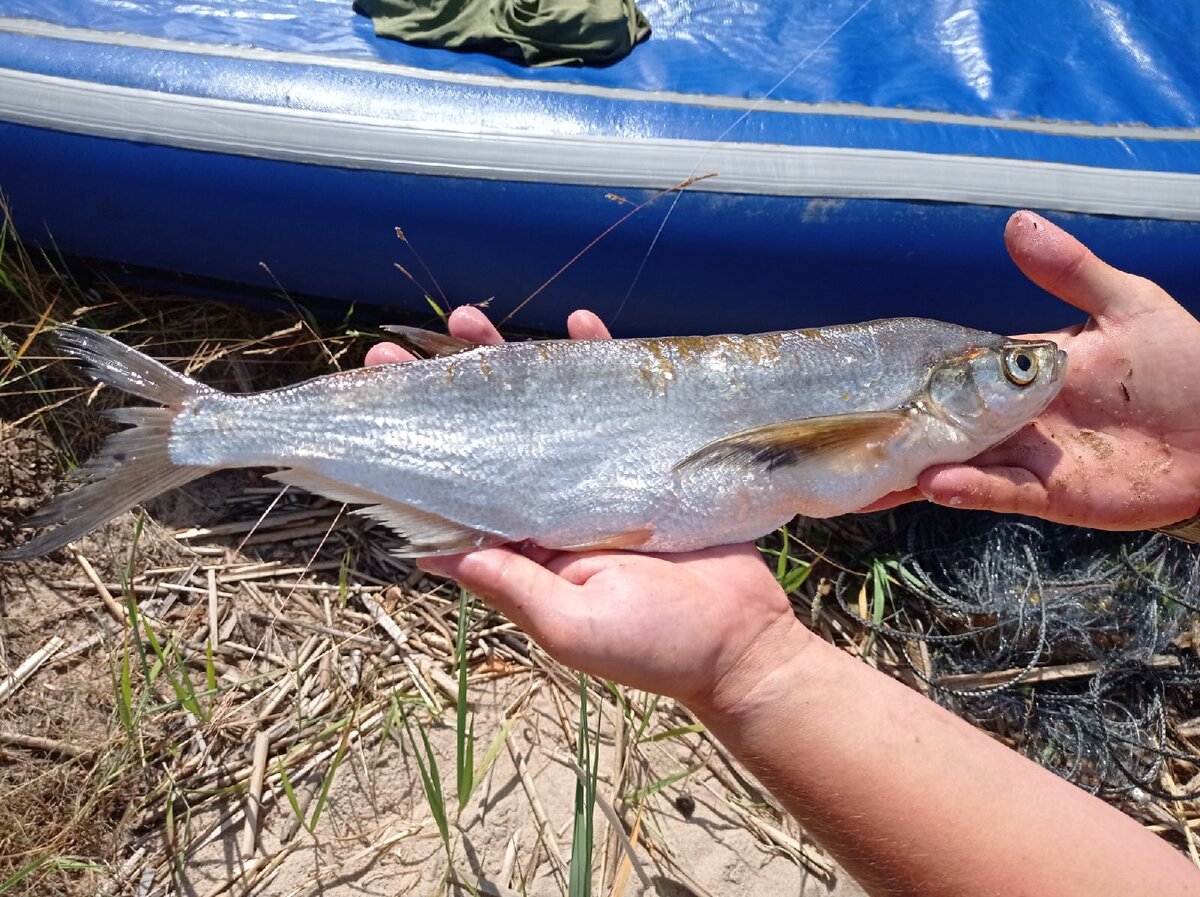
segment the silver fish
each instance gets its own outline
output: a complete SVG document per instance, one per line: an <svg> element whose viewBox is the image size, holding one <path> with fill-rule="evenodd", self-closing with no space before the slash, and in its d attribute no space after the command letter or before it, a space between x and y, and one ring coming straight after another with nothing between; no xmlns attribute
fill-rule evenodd
<svg viewBox="0 0 1200 897"><path fill-rule="evenodd" d="M404 556L435 555L523 540L564 551L613 548L674 552L757 538L799 514L822 517L854 511L894 490L912 487L921 471L934 464L964 461L1007 437L1037 416L1057 394L1065 378L1066 356L1053 342L1023 341L934 321L903 317L854 325L752 335L587 341L551 340L480 347L412 328L398 328L409 341L435 354L423 360L326 375L293 386L249 395L229 395L205 386L104 335L76 327L61 327L60 342L99 381L166 407L122 407L107 416L133 427L113 435L81 471L87 484L55 499L29 519L26 525L55 527L0 555L3 560L28 558L59 548L144 500L218 469L257 466L284 467L274 478L361 508L402 535Z"/></svg>

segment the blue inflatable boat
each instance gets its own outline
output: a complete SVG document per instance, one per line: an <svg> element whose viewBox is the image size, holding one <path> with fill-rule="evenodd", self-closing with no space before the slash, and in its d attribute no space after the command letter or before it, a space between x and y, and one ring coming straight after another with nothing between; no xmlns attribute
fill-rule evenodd
<svg viewBox="0 0 1200 897"><path fill-rule="evenodd" d="M500 59L382 41L347 0L61 0L0 0L0 185L23 238L132 276L171 279L230 294L261 291L428 312L422 290L395 268L402 264L430 293L454 304L485 301L502 318L578 254L579 259L519 311L513 324L558 330L570 308L590 306L623 334L762 330L904 314L928 315L1009 332L1070 322L1076 314L1026 284L1003 253L1002 226L1014 207L1042 209L1116 264L1157 279L1195 310L1200 304L1200 7L1192 0L1135 3L1130 0L957 0L918 4L884 0L642 3L654 33L625 59L605 68L526 69Z"/></svg>

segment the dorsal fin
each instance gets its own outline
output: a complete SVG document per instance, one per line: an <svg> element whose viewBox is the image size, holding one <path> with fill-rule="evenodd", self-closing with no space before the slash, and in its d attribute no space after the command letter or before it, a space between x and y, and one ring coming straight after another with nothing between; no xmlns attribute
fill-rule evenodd
<svg viewBox="0 0 1200 897"><path fill-rule="evenodd" d="M383 325L380 329L396 335L402 345L420 357L436 357L452 355L478 348L478 344L448 335L405 325Z"/></svg>
<svg viewBox="0 0 1200 897"><path fill-rule="evenodd" d="M911 419L904 411L881 411L826 416L807 419L776 422L739 431L709 443L676 464L673 470L723 465L748 467L761 466L768 470L819 458L841 458L847 460L876 449L885 441L898 433Z"/></svg>

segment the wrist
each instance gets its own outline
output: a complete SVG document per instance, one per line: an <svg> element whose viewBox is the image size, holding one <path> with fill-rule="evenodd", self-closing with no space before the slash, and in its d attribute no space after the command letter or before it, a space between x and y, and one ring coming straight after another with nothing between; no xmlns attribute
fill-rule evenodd
<svg viewBox="0 0 1200 897"><path fill-rule="evenodd" d="M752 641L729 665L713 686L702 698L687 702L695 715L711 729L740 728L762 712L777 713L780 707L806 692L805 683L812 674L813 655L827 656L824 643L788 612Z"/></svg>

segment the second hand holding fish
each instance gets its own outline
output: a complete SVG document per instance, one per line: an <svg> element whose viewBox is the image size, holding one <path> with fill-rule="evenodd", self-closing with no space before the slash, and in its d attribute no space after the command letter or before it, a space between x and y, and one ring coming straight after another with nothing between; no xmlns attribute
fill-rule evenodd
<svg viewBox="0 0 1200 897"><path fill-rule="evenodd" d="M1091 316L1085 324L1024 338L1054 340L1072 359L1065 385L1053 403L1033 423L966 464L936 465L922 473L915 488L888 496L867 508L873 511L920 498L954 508L1025 514L1063 523L1112 530L1161 528L1196 542L1200 528L1175 525L1200 511L1200 417L1195 408L1200 389L1200 322L1155 283L1107 265L1070 234L1030 211L1013 214L1004 233L1007 249L1020 269L1032 282Z"/></svg>

